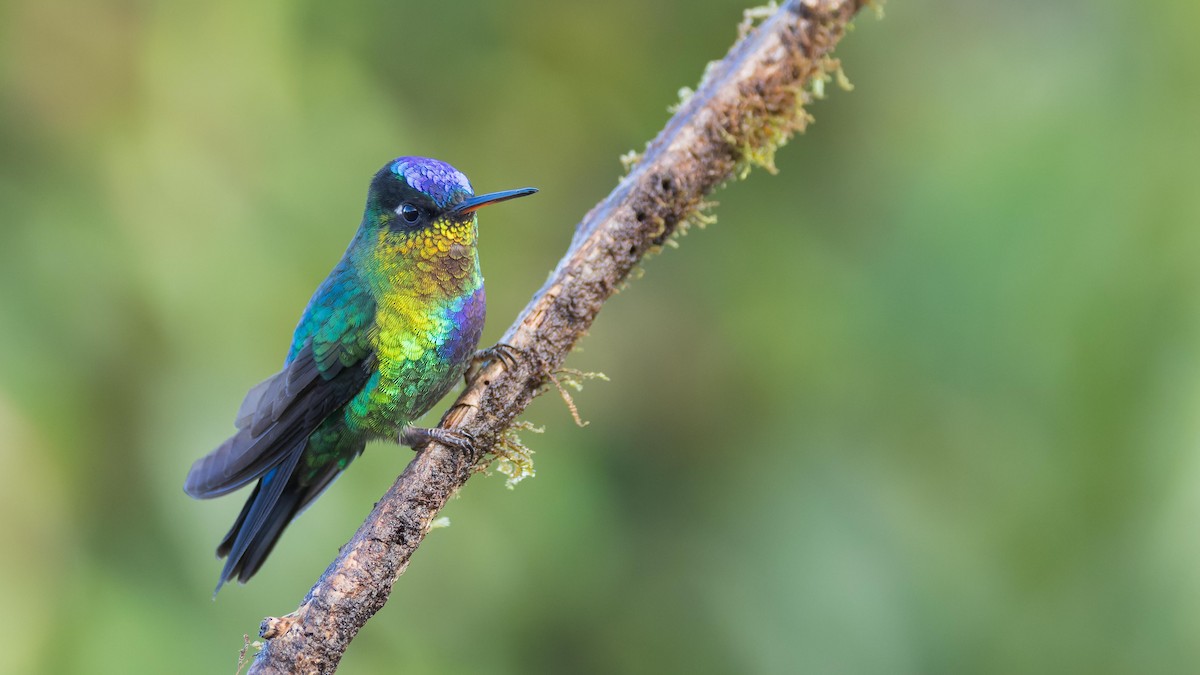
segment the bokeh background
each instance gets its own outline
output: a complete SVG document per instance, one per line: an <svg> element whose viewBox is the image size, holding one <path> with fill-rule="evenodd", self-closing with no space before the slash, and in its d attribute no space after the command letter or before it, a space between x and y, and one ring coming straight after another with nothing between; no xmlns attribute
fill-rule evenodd
<svg viewBox="0 0 1200 675"><path fill-rule="evenodd" d="M866 13L838 51L856 88L813 106L817 125L778 154L779 175L759 172L719 193L719 222L645 264L646 275L612 300L569 365L608 374L575 397L589 426L577 429L559 398L548 394L528 410L538 475L509 492L501 476L475 479L445 512L453 526L432 532L385 608L350 647L342 672L501 673L1185 673L1200 663L1200 225L1200 4L1101 1L964 3L892 0L882 22ZM496 339L556 263L581 215L616 183L620 153L641 147L667 119L667 105L733 42L742 1L482 2L23 2L0 7L0 580L0 672L15 673L233 672L243 637L266 615L290 612L409 458L409 451L375 445L286 535L258 578L209 599L219 568L212 549L241 506L242 496L195 503L180 490L189 463L223 440L245 390L278 368L299 312L355 230L369 176L393 155L426 154L452 161L483 191L535 184L542 194L483 214L482 252L491 305L486 339Z"/></svg>

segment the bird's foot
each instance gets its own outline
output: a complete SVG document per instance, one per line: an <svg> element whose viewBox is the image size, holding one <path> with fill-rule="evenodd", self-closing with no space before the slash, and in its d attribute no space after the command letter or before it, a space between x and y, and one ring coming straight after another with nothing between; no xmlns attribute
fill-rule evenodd
<svg viewBox="0 0 1200 675"><path fill-rule="evenodd" d="M400 444L415 449L419 448L431 442L436 442L464 452L475 453L475 439L473 435L463 430L439 428L429 428L406 426L401 431L398 439Z"/></svg>
<svg viewBox="0 0 1200 675"><path fill-rule="evenodd" d="M472 356L470 364L464 376L464 380L468 382L476 375L486 362L493 360L499 360L506 369L512 369L516 367L518 359L526 356L524 351L512 345L505 343L498 343L487 348L478 351Z"/></svg>

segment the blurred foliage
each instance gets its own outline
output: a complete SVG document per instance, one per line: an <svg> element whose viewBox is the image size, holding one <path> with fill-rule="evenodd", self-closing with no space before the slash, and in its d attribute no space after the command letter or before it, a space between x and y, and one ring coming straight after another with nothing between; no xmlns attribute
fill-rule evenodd
<svg viewBox="0 0 1200 675"><path fill-rule="evenodd" d="M525 439L537 452L537 477L508 492L502 476L476 479L446 511L454 526L433 531L383 612L361 634L345 658L343 673L731 673L1192 672L1200 658L1200 190L1200 50L1197 3L1058 2L944 3L892 0L883 23L864 16L838 52L856 89L812 106L818 123L778 155L779 176L758 173L720 193L719 222L646 264L647 274L609 304L571 365L611 376L574 396L590 426L578 429L556 395L543 396L526 414L547 433ZM212 550L242 501L192 502L180 490L189 463L225 438L244 391L280 365L295 319L356 228L369 175L393 155L426 154L452 161L483 191L536 184L540 196L484 214L481 234L494 340L545 278L582 214L614 185L622 152L641 148L667 118L666 106L731 44L743 5L732 1L435 3L19 1L0 6L0 501L7 611L0 615L0 672L233 672L243 637L266 615L290 611L409 458L409 451L376 445L288 532L258 578L209 600L219 567Z"/></svg>

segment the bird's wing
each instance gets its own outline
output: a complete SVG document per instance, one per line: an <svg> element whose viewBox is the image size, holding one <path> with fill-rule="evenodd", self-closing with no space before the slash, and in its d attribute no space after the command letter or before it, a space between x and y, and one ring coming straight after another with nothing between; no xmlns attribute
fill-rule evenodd
<svg viewBox="0 0 1200 675"><path fill-rule="evenodd" d="M236 424L238 431L217 449L194 463L186 480L185 491L195 498L213 498L230 492L262 476L275 466L302 452L311 433L332 413L348 402L361 390L375 370L375 356L370 345L369 328L374 318L374 302L365 290L339 289L333 294L324 287L313 298L297 330L293 349L283 370L250 390L239 409Z"/></svg>

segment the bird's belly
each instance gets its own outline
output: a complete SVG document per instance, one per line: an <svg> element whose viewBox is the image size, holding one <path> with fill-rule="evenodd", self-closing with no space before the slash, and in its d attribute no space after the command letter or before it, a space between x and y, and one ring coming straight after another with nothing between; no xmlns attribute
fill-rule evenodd
<svg viewBox="0 0 1200 675"><path fill-rule="evenodd" d="M374 343L378 369L362 391L346 408L347 423L374 436L393 436L403 427L424 414L449 392L464 373L478 343L484 322L484 293L482 287L473 293L428 309L399 303L399 311L379 312Z"/></svg>

